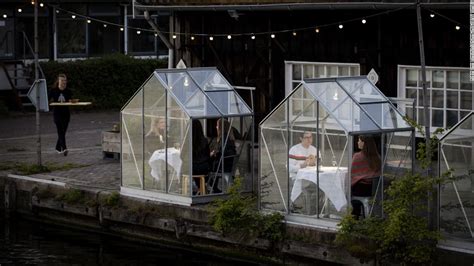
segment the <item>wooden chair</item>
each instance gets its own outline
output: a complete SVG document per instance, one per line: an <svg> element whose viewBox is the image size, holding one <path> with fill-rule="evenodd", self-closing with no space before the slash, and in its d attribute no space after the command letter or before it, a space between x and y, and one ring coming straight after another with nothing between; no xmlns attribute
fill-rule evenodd
<svg viewBox="0 0 474 266"><path fill-rule="evenodd" d="M206 186L205 175L193 175L192 177L193 181L197 181L195 182L199 184L199 189L197 195L206 195ZM188 194L189 180L189 176L187 175L183 175L182 190L183 194L186 195Z"/></svg>

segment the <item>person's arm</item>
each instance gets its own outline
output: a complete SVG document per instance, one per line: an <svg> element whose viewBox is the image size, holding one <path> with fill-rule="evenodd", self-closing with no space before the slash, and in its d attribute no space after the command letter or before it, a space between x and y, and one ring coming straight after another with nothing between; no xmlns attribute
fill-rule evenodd
<svg viewBox="0 0 474 266"><path fill-rule="evenodd" d="M298 155L298 151L296 146L294 146L290 149L289 154L289 169L290 173L292 172L296 173L299 169L304 168L308 165L306 163L305 159L306 160L305 156Z"/></svg>

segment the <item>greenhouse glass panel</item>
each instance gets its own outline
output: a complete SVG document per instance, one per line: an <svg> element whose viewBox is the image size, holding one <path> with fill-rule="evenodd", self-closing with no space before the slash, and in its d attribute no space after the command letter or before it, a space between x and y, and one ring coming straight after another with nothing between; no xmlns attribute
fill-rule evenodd
<svg viewBox="0 0 474 266"><path fill-rule="evenodd" d="M453 181L441 186L439 194L440 196L440 215L439 219L441 232L444 237L472 243L474 236L474 220L471 209L474 204L474 199L473 195L474 187L474 131L472 127L474 117L474 113L471 112L442 137L440 141L440 174L442 175L449 170Z"/></svg>
<svg viewBox="0 0 474 266"><path fill-rule="evenodd" d="M142 117L143 111L142 107L143 101L143 93L140 89L129 102L126 108L122 112L121 118L122 146L121 158L122 172L122 185L124 186L140 188L143 186L143 134L141 125L142 123Z"/></svg>
<svg viewBox="0 0 474 266"><path fill-rule="evenodd" d="M354 79L350 78L351 79L341 79L337 81L356 101L361 103L365 102L369 102L388 101L385 96L383 96L380 92L368 79L364 78L358 78L359 80Z"/></svg>
<svg viewBox="0 0 474 266"><path fill-rule="evenodd" d="M164 174L164 165L160 167L163 171L160 173L153 169L150 165L149 161L155 151L163 150L167 146L168 142L166 123L166 108L165 110L166 91L156 78L151 78L142 91L144 95L144 138L144 181L144 188L147 190L156 190L165 191L166 175Z"/></svg>
<svg viewBox="0 0 474 266"><path fill-rule="evenodd" d="M196 80L197 84L206 91L219 90L233 90L232 87L220 73L216 70L209 70L205 71L199 70L190 70L189 73L194 80Z"/></svg>
<svg viewBox="0 0 474 266"><path fill-rule="evenodd" d="M250 111L246 104L242 100L239 95L232 91L209 91L207 94L210 100L217 108L222 114L229 115L235 115L245 113L249 113Z"/></svg>
<svg viewBox="0 0 474 266"><path fill-rule="evenodd" d="M287 166L288 158L288 124L287 115L289 106L286 102L273 111L270 118L265 123L261 125L260 138L260 178L260 190L261 208L266 209L284 212L288 212L288 170Z"/></svg>

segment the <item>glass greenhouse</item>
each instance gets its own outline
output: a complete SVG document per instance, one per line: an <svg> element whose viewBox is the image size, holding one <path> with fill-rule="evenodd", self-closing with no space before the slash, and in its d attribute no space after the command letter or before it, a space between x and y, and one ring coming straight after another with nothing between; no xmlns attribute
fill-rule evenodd
<svg viewBox="0 0 474 266"><path fill-rule="evenodd" d="M216 196L225 194L233 179L238 176L243 178L244 189L251 190L253 177L251 153L253 137L253 112L216 68L157 69L121 110L122 153L121 168L121 194L186 205L208 202Z"/></svg>
<svg viewBox="0 0 474 266"><path fill-rule="evenodd" d="M259 178L260 209L268 211L278 211L287 215L287 220L301 223L335 227L337 222L347 211L354 199L360 202L361 215L381 214L382 210L383 189L401 172L412 171L414 158L414 128L407 123L400 112L365 76L305 80L299 85L260 123ZM369 195L359 196L351 195L351 182L359 168L352 163L353 156L356 156L359 136L370 139L380 163L374 166L376 176L368 177Z"/></svg>
<svg viewBox="0 0 474 266"><path fill-rule="evenodd" d="M455 180L441 186L439 193L439 226L442 234L449 244L453 245L466 249L474 250L474 235L473 231L474 223L474 213L472 209L474 203L474 112L471 112L459 122L455 125L440 139L439 148L439 173L443 174L451 169L451 176Z"/></svg>

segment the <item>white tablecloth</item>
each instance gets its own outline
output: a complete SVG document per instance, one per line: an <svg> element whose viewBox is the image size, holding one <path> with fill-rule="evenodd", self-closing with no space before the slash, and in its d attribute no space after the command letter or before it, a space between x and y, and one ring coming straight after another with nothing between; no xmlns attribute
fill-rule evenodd
<svg viewBox="0 0 474 266"><path fill-rule="evenodd" d="M160 174L164 172L165 162L166 158L165 153L165 149L161 149L154 151L148 162L151 168L151 174L155 179L160 180ZM167 148L166 150L167 154L167 158L169 166L171 167L178 176L180 176L180 172L182 163L180 156L180 151L175 148Z"/></svg>
<svg viewBox="0 0 474 266"><path fill-rule="evenodd" d="M339 212L347 203L346 196L344 190L344 181L347 176L348 171L346 167L321 167L319 175L319 188L324 192L326 197L330 200ZM317 184L317 176L316 167L307 167L298 170L293 187L291 193L291 200L294 201L297 199L302 192L302 180L307 180Z"/></svg>

